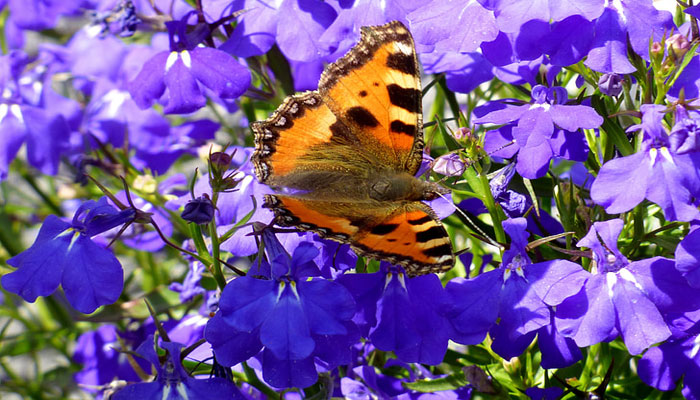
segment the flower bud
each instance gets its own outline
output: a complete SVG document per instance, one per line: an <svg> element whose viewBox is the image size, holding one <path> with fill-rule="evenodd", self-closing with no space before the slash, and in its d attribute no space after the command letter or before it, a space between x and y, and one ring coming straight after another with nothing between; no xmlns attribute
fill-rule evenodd
<svg viewBox="0 0 700 400"><path fill-rule="evenodd" d="M433 167L433 171L439 174L447 176L459 176L463 174L466 168L464 162L462 161L457 153L451 153L438 157L435 161Z"/></svg>
<svg viewBox="0 0 700 400"><path fill-rule="evenodd" d="M185 206L181 216L185 220L200 225L206 224L212 221L215 209L211 201L208 196L204 195L188 202Z"/></svg>
<svg viewBox="0 0 700 400"><path fill-rule="evenodd" d="M666 40L665 44L668 49L670 54L677 59L683 57L690 47L690 43L684 35L680 34L674 34Z"/></svg>
<svg viewBox="0 0 700 400"><path fill-rule="evenodd" d="M608 74L606 73L601 76L598 82L599 90L604 94L608 96L616 96L620 94L622 90L623 77L617 74Z"/></svg>
<svg viewBox="0 0 700 400"><path fill-rule="evenodd" d="M224 152L213 152L209 158L213 166L217 168L222 171L224 171L228 169L232 161L232 157Z"/></svg>
<svg viewBox="0 0 700 400"><path fill-rule="evenodd" d="M460 140L466 137L471 137L472 133L470 129L465 127L460 127L454 133L454 135L455 139Z"/></svg>

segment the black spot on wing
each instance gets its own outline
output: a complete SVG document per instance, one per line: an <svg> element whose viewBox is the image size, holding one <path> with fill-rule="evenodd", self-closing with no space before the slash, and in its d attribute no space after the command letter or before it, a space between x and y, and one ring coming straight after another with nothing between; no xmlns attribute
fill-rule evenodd
<svg viewBox="0 0 700 400"><path fill-rule="evenodd" d="M387 86L388 93L391 103L396 106L400 107L414 113L419 113L421 110L421 91L413 88L404 88L396 84L392 84Z"/></svg>
<svg viewBox="0 0 700 400"><path fill-rule="evenodd" d="M405 134L414 137L416 133L416 126L411 124L406 124L399 120L393 120L390 125L390 129L392 132Z"/></svg>
<svg viewBox="0 0 700 400"><path fill-rule="evenodd" d="M416 233L416 241L422 243L428 242L434 239L445 237L445 233L444 228L439 226L435 225L426 230Z"/></svg>
<svg viewBox="0 0 700 400"><path fill-rule="evenodd" d="M429 257L438 258L442 256L448 256L452 254L452 249L450 244L446 243L441 245L422 250L423 254Z"/></svg>
<svg viewBox="0 0 700 400"><path fill-rule="evenodd" d="M365 127L375 127L379 125L378 121L370 111L366 108L360 106L356 106L351 108L347 110L346 115L349 120L355 123L360 126Z"/></svg>
<svg viewBox="0 0 700 400"><path fill-rule="evenodd" d="M372 228L370 232L373 234L378 235L385 235L390 233L397 229L399 225L397 224L381 224Z"/></svg>
<svg viewBox="0 0 700 400"><path fill-rule="evenodd" d="M414 59L412 55L408 55L401 53L391 53L387 58L386 65L390 68L401 72L410 75L416 75L416 67Z"/></svg>
<svg viewBox="0 0 700 400"><path fill-rule="evenodd" d="M412 225L421 225L425 223L429 222L433 220L433 218L428 215L426 215L422 217L421 218L412 220L408 220L407 222Z"/></svg>
<svg viewBox="0 0 700 400"><path fill-rule="evenodd" d="M363 90L359 92L359 95L362 97L366 97L368 95L367 91Z"/></svg>

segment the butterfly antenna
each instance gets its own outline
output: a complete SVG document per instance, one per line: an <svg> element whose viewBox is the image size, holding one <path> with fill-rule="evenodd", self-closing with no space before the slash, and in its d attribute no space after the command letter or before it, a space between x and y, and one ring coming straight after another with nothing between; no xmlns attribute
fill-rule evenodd
<svg viewBox="0 0 700 400"><path fill-rule="evenodd" d="M467 222L471 229L475 231L482 237L478 238L487 243L500 249L504 247L486 234L483 230L479 228L470 216L465 213L458 207L449 199L440 193L435 193L439 196L444 199L448 202L453 205L455 211L461 215Z"/></svg>

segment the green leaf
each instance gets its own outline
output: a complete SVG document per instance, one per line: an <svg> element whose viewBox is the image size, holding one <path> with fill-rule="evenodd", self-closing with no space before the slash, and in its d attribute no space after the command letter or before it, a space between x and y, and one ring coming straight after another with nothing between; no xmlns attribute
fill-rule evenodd
<svg viewBox="0 0 700 400"><path fill-rule="evenodd" d="M447 376L447 377L429 380L421 380L413 382L405 382L404 386L409 389L424 393L431 393L439 391L454 390L465 386L469 383L464 376L464 374L460 372L460 373Z"/></svg>

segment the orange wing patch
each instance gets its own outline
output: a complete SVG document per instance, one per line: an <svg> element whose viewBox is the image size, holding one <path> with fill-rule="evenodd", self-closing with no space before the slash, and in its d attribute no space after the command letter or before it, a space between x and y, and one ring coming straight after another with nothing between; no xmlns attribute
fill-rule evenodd
<svg viewBox="0 0 700 400"><path fill-rule="evenodd" d="M271 176L278 175L286 175L296 168L310 148L321 144L330 142L332 135L331 126L336 122L337 118L323 102L317 92L307 92L300 95L288 97L268 120L255 122L251 126L255 134L255 144L256 148L253 158L257 176L260 182L274 184L268 181Z"/></svg>
<svg viewBox="0 0 700 400"><path fill-rule="evenodd" d="M420 202L386 203L375 202L353 203L314 200L296 197L279 195L267 195L264 206L273 210L278 224L284 226L294 226L306 231L312 231L324 238L350 244L355 251L361 255L403 266L409 275L416 275L449 270L455 262L449 237L445 229L429 207Z"/></svg>
<svg viewBox="0 0 700 400"><path fill-rule="evenodd" d="M371 257L386 260L394 264L403 265L409 275L416 275L449 270L454 265L454 258L450 239L445 229L429 207L419 202L411 202L397 210L393 215L367 230L361 237L355 238L354 248Z"/></svg>
<svg viewBox="0 0 700 400"><path fill-rule="evenodd" d="M331 109L345 124L351 128L364 147L379 154L396 170L405 170L413 175L418 169L423 146L422 133L422 98L418 63L414 49L414 43L409 31L401 23L393 22L380 27L362 28L362 39L350 52L330 66L321 77L319 91Z"/></svg>

